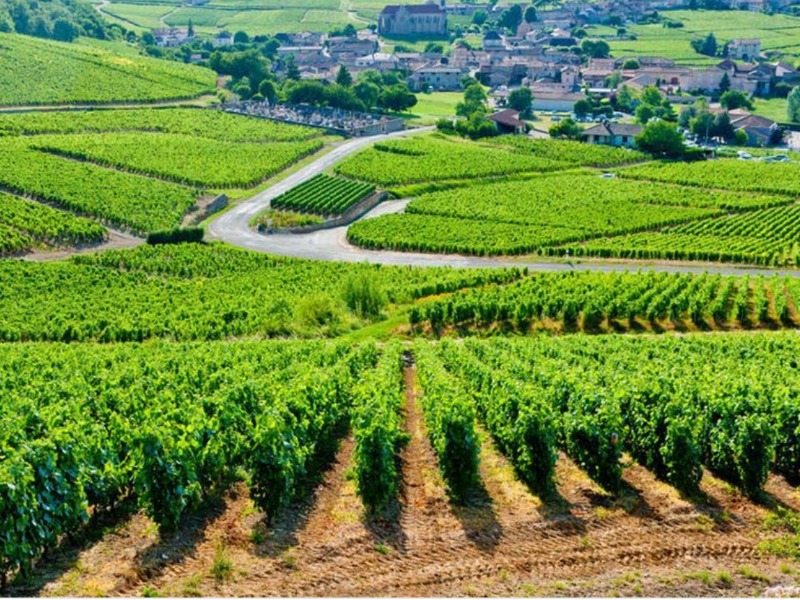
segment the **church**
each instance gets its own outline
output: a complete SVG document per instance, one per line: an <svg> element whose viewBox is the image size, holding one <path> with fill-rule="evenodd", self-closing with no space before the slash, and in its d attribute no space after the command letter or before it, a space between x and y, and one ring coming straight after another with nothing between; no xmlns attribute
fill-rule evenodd
<svg viewBox="0 0 800 600"><path fill-rule="evenodd" d="M378 19L378 30L381 35L394 36L447 36L447 18L445 4L445 0L438 0L438 2L432 0L426 4L416 5L389 5L384 7Z"/></svg>

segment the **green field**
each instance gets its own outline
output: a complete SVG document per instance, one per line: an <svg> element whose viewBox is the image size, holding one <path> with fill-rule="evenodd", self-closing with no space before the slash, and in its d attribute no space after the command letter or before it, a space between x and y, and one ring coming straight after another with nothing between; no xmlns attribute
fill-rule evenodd
<svg viewBox="0 0 800 600"><path fill-rule="evenodd" d="M5 151L0 156L0 187L141 233L176 227L199 195L224 188L245 188L257 184L321 148L324 142L316 130L204 109L159 108L7 114L0 116L0 135Z"/></svg>
<svg viewBox="0 0 800 600"><path fill-rule="evenodd" d="M0 261L4 293L0 298L0 309L4 315L0 329L0 341L130 341L157 338L184 340L211 340L239 336L258 337L335 335L367 322L348 311L344 293L348 281L367 274L375 280L390 303L408 303L417 298L493 281L508 281L519 275L511 271L405 268L281 259L217 244L210 245L144 246L133 251L109 251L94 256L76 257L71 261L36 264L14 261Z"/></svg>
<svg viewBox="0 0 800 600"><path fill-rule="evenodd" d="M215 91L216 77L213 71L195 66L140 56L118 55L95 46L60 43L12 34L0 34L0 61L3 65L3 72L0 76L0 105L32 105L76 103L95 104L136 101L141 102L195 97Z"/></svg>
<svg viewBox="0 0 800 600"><path fill-rule="evenodd" d="M73 215L33 201L8 194L0 193L0 255L14 254L40 247L52 247L97 242L105 238L106 232L102 226L90 220Z"/></svg>
<svg viewBox="0 0 800 600"><path fill-rule="evenodd" d="M133 24L139 27L150 29L156 29L164 26L160 19L176 7L172 6L158 5L113 3L105 6L101 11L119 19L129 24Z"/></svg>
<svg viewBox="0 0 800 600"><path fill-rule="evenodd" d="M785 98L772 98L768 99L760 98L754 98L754 112L758 114L771 119L779 123L788 123L788 114L787 110L788 102Z"/></svg>
<svg viewBox="0 0 800 600"><path fill-rule="evenodd" d="M348 229L348 241L364 248L483 255L514 255L531 253L559 257L567 255L603 258L719 261L773 265L794 265L800 263L800 250L795 231L798 163L772 164L725 159L687 164L646 162L632 167L625 164L647 160L641 153L584 144L504 136L476 143L430 136L381 144L337 166L340 174L389 186L396 197L412 197L403 214L392 214L355 223ZM619 168L610 177L595 169Z"/></svg>
<svg viewBox="0 0 800 600"><path fill-rule="evenodd" d="M370 195L376 189L372 185L330 176L323 174L319 174L271 201L271 207L324 216L340 215L356 204Z"/></svg>
<svg viewBox="0 0 800 600"><path fill-rule="evenodd" d="M435 333L457 328L466 333L480 334L492 330L505 330L523 334L544 330L598 333L648 331L668 331L678 329L768 328L797 327L791 306L800 306L800 288L793 281L774 277L737 277L705 274L699 275L671 273L608 273L570 272L566 273L540 273L508 285L465 290L412 310L410 320L418 330Z"/></svg>
<svg viewBox="0 0 800 600"><path fill-rule="evenodd" d="M716 58L706 57L695 52L690 45L691 39L713 33L721 45L734 38L759 38L762 42L762 51L775 51L793 57L800 53L800 18L783 15L773 15L744 11L693 11L663 11L664 16L685 23L683 28L667 28L660 25L634 25L627 28L629 33L637 35L636 41L627 40L621 41L609 40L613 56L659 56L673 59L680 64L696 66L707 66L720 61Z"/></svg>
<svg viewBox="0 0 800 600"><path fill-rule="evenodd" d="M431 125L436 123L439 119L444 118L453 117L455 114L456 105L463 100L463 93L459 92L433 92L428 94L422 93L417 95L417 104L405 116L410 120L419 125Z"/></svg>

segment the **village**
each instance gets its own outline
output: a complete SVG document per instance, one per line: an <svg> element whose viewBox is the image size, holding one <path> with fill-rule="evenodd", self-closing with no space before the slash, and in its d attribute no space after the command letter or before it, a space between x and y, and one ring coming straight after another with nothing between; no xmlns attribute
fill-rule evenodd
<svg viewBox="0 0 800 600"><path fill-rule="evenodd" d="M290 68L303 80L334 82L343 67L354 78L366 71L401 74L409 91L418 95L461 92L470 81L477 80L489 92L489 106L496 110L491 118L502 132L546 134L549 127L567 117L588 128L582 138L590 142L632 146L643 125L633 114L644 89L655 87L676 113L705 99L712 114L728 113L733 129L748 146L781 145L788 119L775 120L748 110L751 105L727 107L718 104L722 92L740 92L748 98L784 97L800 83L800 72L777 52L763 51L761 39L743 38L714 41L711 54L701 46L710 40L697 40L698 55L716 56L719 60L693 67L662 56L648 55L611 56L608 43L588 37L586 27L616 28L617 36L624 39L631 24L660 21L664 27L678 27L668 11L696 6L696 0L611 0L604 2L566 2L557 7L542 8L521 4L450 4L445 0L430 0L424 4L390 5L383 7L375 25L358 31L354 28L334 35L312 31L277 34L278 45L272 68L278 76L285 76ZM789 0L743 0L717 6L742 11L778 11L791 9ZM178 47L191 39L187 29L173 28L153 31L156 45ZM451 46L453 19L461 22L499 24L495 26L471 27L469 39L457 36ZM514 90L530 90L531 108L508 107L507 99ZM618 94L634 97L624 111L597 111L603 103L615 105ZM234 35L221 31L213 41L214 49L234 45ZM536 115L544 116L543 123L524 124ZM358 123L364 119L356 113L346 119ZM258 108L275 118L275 109ZM349 128L356 136L360 126ZM315 110L314 117L319 122L321 113Z"/></svg>

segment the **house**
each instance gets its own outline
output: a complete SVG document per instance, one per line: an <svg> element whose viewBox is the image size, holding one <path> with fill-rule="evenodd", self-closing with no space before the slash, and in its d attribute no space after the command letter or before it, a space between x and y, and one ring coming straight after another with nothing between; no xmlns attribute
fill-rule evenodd
<svg viewBox="0 0 800 600"><path fill-rule="evenodd" d="M748 139L747 146L765 146L774 145L781 142L783 133L780 127L775 121L759 115L752 114L745 110L739 109L729 111L729 116L733 127L735 131L742 131L746 133Z"/></svg>
<svg viewBox="0 0 800 600"><path fill-rule="evenodd" d="M409 88L413 91L423 91L427 89L432 89L436 91L457 91L461 89L461 79L464 73L459 68L440 65L441 66L423 67L416 70L408 79Z"/></svg>
<svg viewBox="0 0 800 600"><path fill-rule="evenodd" d="M519 111L512 109L505 109L488 116L488 118L496 124L499 131L503 133L520 134L524 134L527 129L526 123L519 119Z"/></svg>
<svg viewBox="0 0 800 600"><path fill-rule="evenodd" d="M355 58L354 64L356 69L360 70L371 69L381 72L396 70L400 68L402 64L398 57L393 54L375 52L377 53Z"/></svg>
<svg viewBox="0 0 800 600"><path fill-rule="evenodd" d="M188 29L182 28L170 28L166 29L156 29L151 32L155 40L156 46L167 47L176 47L190 40L194 37L189 35Z"/></svg>
<svg viewBox="0 0 800 600"><path fill-rule="evenodd" d="M757 60L760 56L761 52L761 39L734 39L727 43L727 54L728 58L749 62Z"/></svg>
<svg viewBox="0 0 800 600"><path fill-rule="evenodd" d="M322 46L326 38L324 34L305 31L297 33L282 33L276 34L275 38L283 45L292 46L301 46L305 47L314 46Z"/></svg>
<svg viewBox="0 0 800 600"><path fill-rule="evenodd" d="M495 31L490 31L484 36L482 44L484 51L488 52L503 51L507 49L505 38Z"/></svg>
<svg viewBox="0 0 800 600"><path fill-rule="evenodd" d="M234 40L233 36L231 33L223 31L217 34L217 35L212 42L212 44L215 48L227 46L232 45Z"/></svg>
<svg viewBox="0 0 800 600"><path fill-rule="evenodd" d="M635 137L642 133L642 125L630 124L612 123L606 120L602 123L594 126L584 131L582 136L588 143L631 148L635 147Z"/></svg>
<svg viewBox="0 0 800 600"><path fill-rule="evenodd" d="M556 91L534 91L534 96L532 106L533 110L541 110L563 112L572 112L575 103L580 100L586 99L585 93L576 93Z"/></svg>
<svg viewBox="0 0 800 600"><path fill-rule="evenodd" d="M345 37L336 37L327 40L327 44L328 54L335 60L340 61L345 59L366 56L374 53L378 51L378 42L374 39L368 38L364 39Z"/></svg>
<svg viewBox="0 0 800 600"><path fill-rule="evenodd" d="M389 5L384 7L378 18L378 34L400 37L417 36L447 36L447 15L444 0L440 0L441 4L430 3L417 5Z"/></svg>

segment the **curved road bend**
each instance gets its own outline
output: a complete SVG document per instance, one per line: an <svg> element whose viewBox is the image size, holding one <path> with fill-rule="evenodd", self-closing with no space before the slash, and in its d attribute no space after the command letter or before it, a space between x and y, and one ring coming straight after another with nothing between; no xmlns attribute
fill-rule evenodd
<svg viewBox="0 0 800 600"><path fill-rule="evenodd" d="M211 222L208 229L210 237L250 250L282 256L329 261L364 262L392 265L468 267L472 268L503 267L527 267L533 271L553 272L574 270L607 272L628 271L639 269L661 272L704 273L733 275L758 274L769 275L774 274L800 277L800 272L757 268L709 265L610 263L587 262L572 264L561 262L533 262L510 258L480 257L362 249L349 244L346 239L347 226L303 234L260 234L248 225L250 220L268 207L272 199L333 166L348 156L376 142L432 130L428 127L385 135L353 139L337 147L254 197L235 206ZM409 200L389 200L382 203L365 215L364 219L402 211Z"/></svg>

